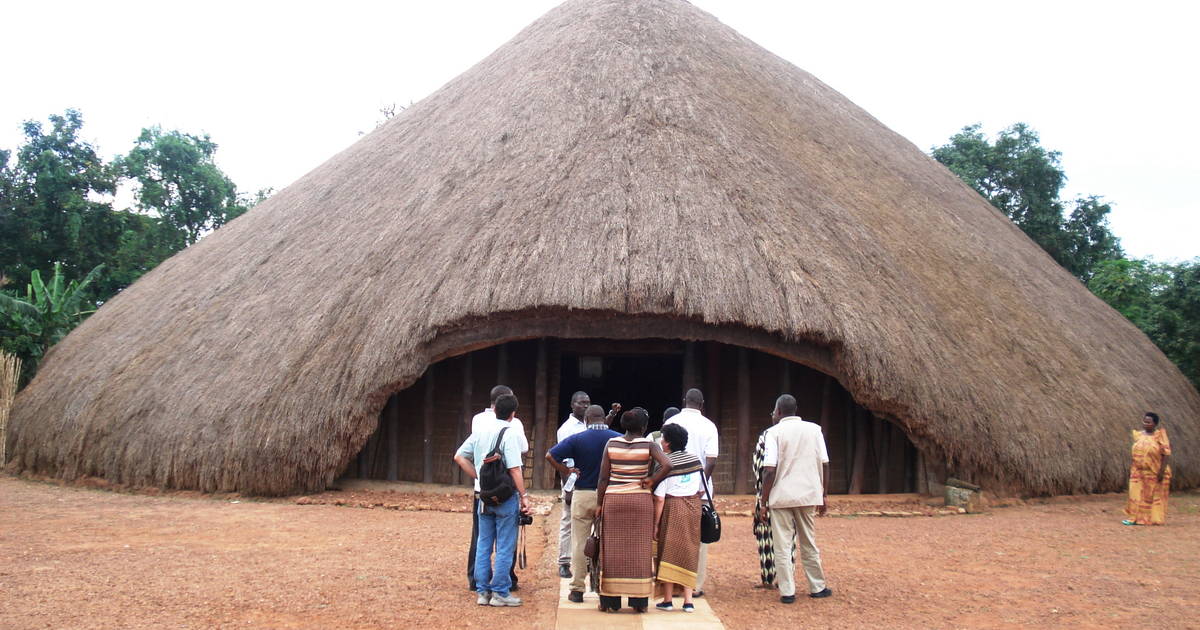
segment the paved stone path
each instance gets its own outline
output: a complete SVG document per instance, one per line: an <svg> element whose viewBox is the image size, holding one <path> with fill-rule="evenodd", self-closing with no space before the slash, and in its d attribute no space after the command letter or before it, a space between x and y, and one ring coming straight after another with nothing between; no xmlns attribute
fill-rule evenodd
<svg viewBox="0 0 1200 630"><path fill-rule="evenodd" d="M618 613L603 613L598 610L599 598L596 593L589 592L585 594L583 603L574 603L567 601L570 579L560 579L559 603L557 611L556 629L564 630L723 630L724 626L709 606L706 598L693 599L697 612L685 613L681 610L682 598L675 598L675 610L670 612L657 611L653 606L658 600L651 600L650 610L643 614L634 613L631 608L625 607Z"/></svg>

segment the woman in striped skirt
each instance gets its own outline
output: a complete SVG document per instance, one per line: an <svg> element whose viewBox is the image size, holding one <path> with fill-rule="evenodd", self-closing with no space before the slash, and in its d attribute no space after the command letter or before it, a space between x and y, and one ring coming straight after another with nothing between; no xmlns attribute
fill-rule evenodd
<svg viewBox="0 0 1200 630"><path fill-rule="evenodd" d="M700 544L701 496L701 463L697 457L685 450L688 439L687 430L680 424L667 424L662 429L663 444L673 468L667 478L655 488L655 529L657 533L657 579L662 591L662 601L655 607L666 612L673 609L673 591L676 585L683 589L683 612L694 612L692 597L696 583Z"/></svg>
<svg viewBox="0 0 1200 630"><path fill-rule="evenodd" d="M654 504L650 488L658 484L671 470L671 463L658 445L644 436L648 421L648 414L643 408L636 407L621 415L621 425L626 435L609 440L602 458L597 490L597 516L602 516L600 556L600 611L616 611L621 608L621 597L628 597L630 606L638 612L645 612L653 592L654 564L652 545L654 534ZM653 459L660 467L656 475L650 477L650 464Z"/></svg>

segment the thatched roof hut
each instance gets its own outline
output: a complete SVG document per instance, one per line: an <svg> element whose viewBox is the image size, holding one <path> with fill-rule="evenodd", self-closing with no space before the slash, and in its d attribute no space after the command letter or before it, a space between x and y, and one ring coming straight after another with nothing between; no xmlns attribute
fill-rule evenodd
<svg viewBox="0 0 1200 630"><path fill-rule="evenodd" d="M89 474L128 484L275 494L322 489L347 467L375 430L388 397L411 386L436 362L513 340L578 338L713 341L782 357L831 376L864 408L899 427L925 458L945 462L948 471L1016 491L1050 493L1120 489L1127 475L1128 431L1148 408L1163 413L1170 427L1177 481L1191 487L1199 482L1200 395L1141 332L1090 293L977 194L914 146L820 81L680 0L571 0L542 17L477 65L237 220L167 261L103 307L54 349L12 410L10 469L73 478ZM768 412L771 398L754 402L755 417Z"/></svg>

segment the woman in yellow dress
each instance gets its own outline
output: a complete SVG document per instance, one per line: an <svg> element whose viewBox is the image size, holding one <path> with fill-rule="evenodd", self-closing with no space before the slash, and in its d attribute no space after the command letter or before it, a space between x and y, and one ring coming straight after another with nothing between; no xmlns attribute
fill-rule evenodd
<svg viewBox="0 0 1200 630"><path fill-rule="evenodd" d="M1171 472L1168 462L1171 451L1166 429L1159 426L1159 416L1152 412L1147 412L1143 418L1141 430L1133 430L1132 461L1129 485L1129 496L1125 513L1128 519L1121 521L1125 525L1163 525L1165 518Z"/></svg>

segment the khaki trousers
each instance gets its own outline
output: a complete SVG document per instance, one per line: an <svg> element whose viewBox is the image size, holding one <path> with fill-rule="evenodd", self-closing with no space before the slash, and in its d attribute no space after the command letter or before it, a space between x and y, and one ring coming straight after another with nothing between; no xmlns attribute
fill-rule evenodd
<svg viewBox="0 0 1200 630"><path fill-rule="evenodd" d="M587 561L584 555L584 549L587 539L591 534L594 521L593 511L597 504L597 494L595 489L581 489L577 487L573 492L571 503L571 566L572 576L569 590L579 592L586 592L587 576Z"/></svg>
<svg viewBox="0 0 1200 630"><path fill-rule="evenodd" d="M822 591L826 586L819 551L815 544L814 523L815 506L769 509L777 577L776 579L780 594L784 596L794 596L796 592L793 555L798 540L801 561L807 580L810 594Z"/></svg>

